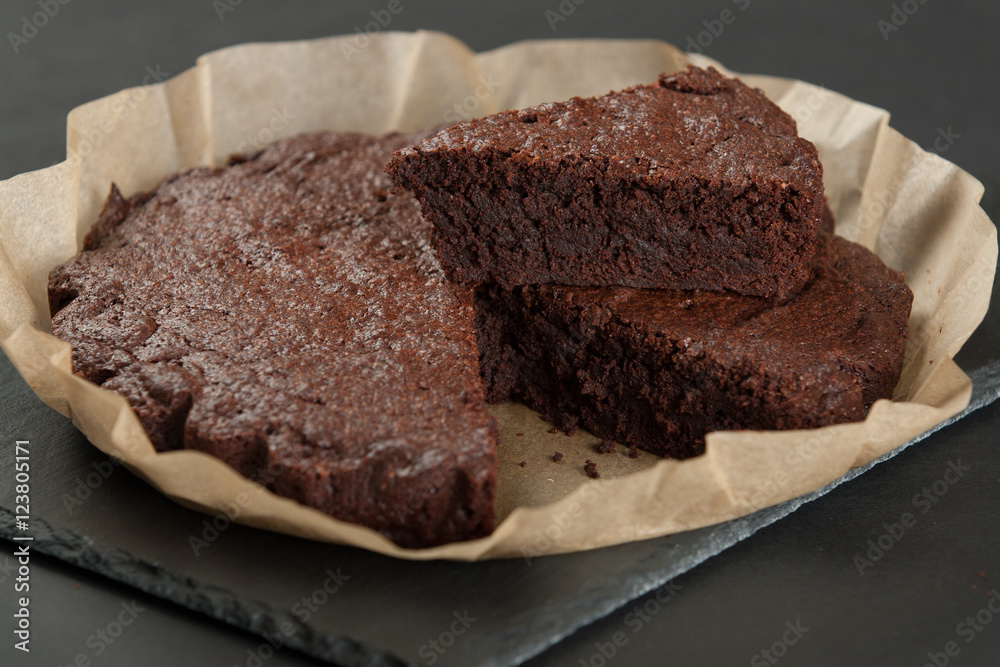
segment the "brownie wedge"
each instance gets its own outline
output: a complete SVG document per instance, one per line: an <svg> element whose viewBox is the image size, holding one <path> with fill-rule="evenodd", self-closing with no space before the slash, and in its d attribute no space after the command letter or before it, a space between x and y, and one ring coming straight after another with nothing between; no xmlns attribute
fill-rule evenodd
<svg viewBox="0 0 1000 667"><path fill-rule="evenodd" d="M371 527L404 547L421 547L484 536L493 530L497 428L486 410L478 366L472 289L449 284L430 246L430 228L412 197L391 195L384 167L392 152L422 137L400 135L372 138L354 134L315 134L284 140L220 169L195 168L166 178L154 191L125 199L114 188L99 221L86 239L83 252L51 273L49 287L53 334L72 343L74 372L127 398L158 450L192 448L214 455L267 488L343 520Z"/></svg>
<svg viewBox="0 0 1000 667"><path fill-rule="evenodd" d="M727 293L556 286L482 287L476 295L481 367L491 403L519 399L565 430L580 425L595 434L663 456L685 458L703 453L705 433L716 430L809 428L863 419L874 400L891 397L901 372L912 294L900 274L885 267L876 255L855 243L824 233L818 239L809 282L798 295L786 302Z"/></svg>
<svg viewBox="0 0 1000 667"><path fill-rule="evenodd" d="M804 285L824 204L822 169L814 145L798 136L795 121L757 90L713 70L692 67L658 81L594 98L577 98L516 111L508 111L453 126L395 154L387 169L396 188L410 190L419 200L424 214L434 225L433 243L446 273L458 282L497 283L504 287L533 284L697 289L786 298Z"/></svg>

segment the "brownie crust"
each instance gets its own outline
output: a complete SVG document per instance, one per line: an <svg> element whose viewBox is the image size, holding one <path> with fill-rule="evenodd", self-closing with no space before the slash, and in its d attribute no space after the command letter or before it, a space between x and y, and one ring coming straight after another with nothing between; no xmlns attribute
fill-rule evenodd
<svg viewBox="0 0 1000 667"><path fill-rule="evenodd" d="M476 293L481 367L491 403L518 399L565 430L580 425L600 438L611 438L662 456L685 458L703 453L705 433L716 430L809 428L863 419L874 400L891 397L901 371L912 295L900 274L885 267L875 254L858 245L824 233L819 237L810 280L801 293L787 302L725 293L553 286L483 287Z"/></svg>
<svg viewBox="0 0 1000 667"><path fill-rule="evenodd" d="M422 137L394 135L376 139L352 134L317 134L282 141L220 169L193 169L168 177L154 191L125 199L114 188L99 221L86 239L83 253L51 272L49 287L53 334L72 343L74 372L127 398L158 450L192 448L212 454L267 488L336 517L376 529L403 547L420 547L483 536L493 530L497 427L485 409L476 348L472 289L449 284L431 249L429 228L412 197L391 195L383 167L392 152Z"/></svg>
<svg viewBox="0 0 1000 667"><path fill-rule="evenodd" d="M824 202L821 165L814 145L798 136L795 121L758 91L713 70L690 67L681 73L597 98L578 98L517 111L508 111L456 125L394 155L387 169L396 187L413 192L434 227L433 243L447 275L460 282L497 283L504 287L533 284L720 290L759 296L789 297L805 284Z"/></svg>

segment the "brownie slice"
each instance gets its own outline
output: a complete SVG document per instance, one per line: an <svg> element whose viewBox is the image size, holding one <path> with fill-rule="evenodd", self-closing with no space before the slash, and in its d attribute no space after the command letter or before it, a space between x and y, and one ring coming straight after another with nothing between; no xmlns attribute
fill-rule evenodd
<svg viewBox="0 0 1000 667"><path fill-rule="evenodd" d="M412 197L389 195L384 166L392 152L422 137L398 135L374 138L352 134L321 134L287 139L221 169L193 169L167 178L154 191L125 200L114 189L81 254L52 272L49 287L53 333L73 345L73 367L79 375L127 397L157 449L195 448L218 457L243 474L276 492L341 519L372 527L402 546L419 547L487 535L493 528L497 429L484 404L484 389L479 377L472 290L449 284L430 246L430 228Z"/></svg>
<svg viewBox="0 0 1000 667"><path fill-rule="evenodd" d="M749 295L787 297L805 284L824 202L822 170L814 145L798 136L795 121L758 91L716 72L692 67L678 74L597 98L577 99L497 114L453 126L395 154L387 169L395 186L414 192L435 228L433 241L444 270L455 280L509 286L531 284L725 290Z"/></svg>
<svg viewBox="0 0 1000 667"><path fill-rule="evenodd" d="M705 433L716 430L809 428L862 419L876 398L890 398L900 375L912 295L900 274L885 267L877 256L857 244L823 233L818 238L811 279L797 296L782 304L769 299L727 293L556 286L484 287L476 294L481 366L491 403L517 398L566 430L578 424L596 434L664 456L683 458L703 453Z"/></svg>

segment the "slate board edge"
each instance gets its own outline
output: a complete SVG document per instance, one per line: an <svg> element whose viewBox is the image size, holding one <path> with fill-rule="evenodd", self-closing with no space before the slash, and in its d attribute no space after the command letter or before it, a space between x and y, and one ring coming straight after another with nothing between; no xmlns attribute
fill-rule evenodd
<svg viewBox="0 0 1000 667"><path fill-rule="evenodd" d="M711 535L721 532L729 533L699 555L682 559L659 571L656 576L633 584L625 601L620 603L609 600L607 604L595 606L589 615L578 617L581 622L575 627L552 632L549 636L550 641L543 646L522 647L520 652L516 646L510 646L509 656L499 657L481 663L482 667L503 667L519 664L535 656L587 624L594 622L625 606L631 601L662 586L671 580L766 527L789 515L800 507L830 492L838 486L859 476L878 464L888 460L908 448L1000 398L1000 360L995 360L971 373L973 392L968 406L962 411L862 467L849 470L845 475L826 486L810 493L717 526ZM549 615L533 610L532 615L540 615L559 619L559 607L554 607ZM511 631L511 644L519 641L516 631ZM517 616L511 622L511 626L517 628Z"/></svg>
<svg viewBox="0 0 1000 667"><path fill-rule="evenodd" d="M343 636L320 633L300 621L291 613L257 600L239 598L227 589L178 574L117 548L96 548L87 538L67 529L54 529L44 520L32 516L31 523L34 541L14 544L29 544L32 549L194 611L199 612L238 628L263 637L281 634L283 644L320 659L346 665L363 665L367 667L397 667L408 664L396 656ZM14 514L0 506L0 533L6 540L14 536ZM290 636L284 635L279 629L286 621L294 628Z"/></svg>
<svg viewBox="0 0 1000 667"><path fill-rule="evenodd" d="M273 635L285 621L294 627L293 635L284 638L284 644L314 657L343 664L375 667L407 665L398 656L343 636L317 632L290 613L256 600L239 598L227 589L177 574L117 548L99 549L87 538L67 529L54 530L45 520L33 518L33 549L56 558L260 636ZM560 619L566 617L564 605L554 605L549 615L536 608L529 613L531 622L538 630L538 616L554 619L543 628L549 631L533 633L538 640L527 644L522 631L518 631L520 616L510 619L509 638L499 650L479 664L483 667L504 667L518 664L540 653L574 632L662 585L789 514L909 447L994 401L1000 396L1000 361L994 361L970 374L973 382L973 394L967 409L866 465L852 470L834 482L811 493L714 527L707 550L672 563L657 572L628 584L628 597L604 598L570 623L562 624ZM14 513L0 506L0 538L10 540L17 535ZM721 532L727 533L719 539L711 539Z"/></svg>

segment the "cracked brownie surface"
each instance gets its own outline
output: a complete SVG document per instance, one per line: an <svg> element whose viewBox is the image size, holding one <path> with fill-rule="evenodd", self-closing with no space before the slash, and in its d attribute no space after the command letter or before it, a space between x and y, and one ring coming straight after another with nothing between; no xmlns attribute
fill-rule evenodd
<svg viewBox="0 0 1000 667"><path fill-rule="evenodd" d="M472 290L448 283L429 243L430 230L412 197L392 195L383 168L392 152L422 137L396 134L376 139L354 134L316 134L284 140L220 169L196 168L168 177L153 191L124 199L115 188L80 254L51 273L49 287L53 334L72 343L74 372L127 398L157 449L194 448L213 455L272 490L344 520L372 527L403 546L424 546L481 536L492 531L496 468L496 425L484 409L484 392L478 373Z"/></svg>

